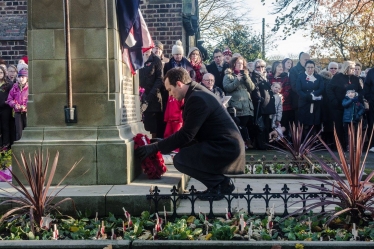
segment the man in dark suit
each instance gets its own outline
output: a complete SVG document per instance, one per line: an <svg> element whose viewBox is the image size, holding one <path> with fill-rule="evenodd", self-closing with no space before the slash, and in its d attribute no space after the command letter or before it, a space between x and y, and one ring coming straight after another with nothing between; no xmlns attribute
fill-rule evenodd
<svg viewBox="0 0 374 249"><path fill-rule="evenodd" d="M210 63L212 64L206 66L208 72L214 75L215 81L215 86L219 87L220 89L224 89L223 86L223 80L225 73L224 73L227 68L229 68L229 67L228 63L224 62L222 51L218 49L215 49L213 53L214 61Z"/></svg>
<svg viewBox="0 0 374 249"><path fill-rule="evenodd" d="M245 160L245 155L244 144L239 131L235 124L216 96L203 86L195 82L192 82L187 71L181 68L175 68L168 71L164 78L165 87L171 96L178 100L184 99L183 122L183 127L177 132L171 136L161 141L140 147L135 152L142 160L158 151L164 154L168 153L177 148L181 148L179 153L175 155L174 160L175 168L181 172L191 176L200 181L213 193L230 194L235 188L230 178L223 174L241 174L244 172Z"/></svg>

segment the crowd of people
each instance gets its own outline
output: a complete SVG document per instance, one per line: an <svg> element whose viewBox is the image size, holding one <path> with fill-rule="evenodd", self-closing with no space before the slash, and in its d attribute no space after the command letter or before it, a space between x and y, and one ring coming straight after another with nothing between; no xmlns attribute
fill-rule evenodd
<svg viewBox="0 0 374 249"><path fill-rule="evenodd" d="M352 61L337 62L331 61L326 68L322 68L313 61L308 53L301 52L297 63L289 58L279 61L275 61L269 66L261 58L249 63L238 53L233 54L229 48L222 50L216 48L213 52L213 60L205 66L203 53L196 47L191 47L186 58L181 41L177 41L172 48L172 56L169 60L163 56L163 44L157 41L154 48L144 54L146 62L140 72L140 87L144 89L141 99L145 129L151 133L153 138L161 138L170 136L183 126L183 100L177 100L168 94L163 84L163 77L171 68L184 68L188 73L191 79L205 87L213 93L229 113L239 130L246 149L254 148L261 150L268 149L270 143L280 136L291 137L290 124L302 123L305 134L311 130L314 134L322 129L322 137L328 145L334 146L334 128L344 149L349 150L347 141L348 127L351 123L356 126L362 120L365 128L372 129L374 117L374 70L367 68L364 72L360 63ZM369 150L374 152L374 146Z"/></svg>
<svg viewBox="0 0 374 249"><path fill-rule="evenodd" d="M17 65L8 64L0 58L0 152L9 150L14 141L21 139L23 131L27 124L27 118L28 88L28 56L23 56L19 61Z"/></svg>

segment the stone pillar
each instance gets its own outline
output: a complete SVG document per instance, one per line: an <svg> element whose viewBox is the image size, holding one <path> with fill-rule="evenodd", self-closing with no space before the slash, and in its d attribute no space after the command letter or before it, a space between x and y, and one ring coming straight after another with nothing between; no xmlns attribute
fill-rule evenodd
<svg viewBox="0 0 374 249"><path fill-rule="evenodd" d="M63 0L28 0L28 31L29 77L30 91L28 109L28 126L25 130L22 139L12 147L17 157L22 150L28 153L37 150L48 151L53 157L56 151L60 151L59 164L54 183L58 182L75 162L83 158L79 165L65 181L65 183L77 185L126 184L133 180L140 172L139 163L135 170L133 152L133 135L139 132L144 132L141 121L138 97L138 85L137 78L132 76L126 65L122 63L119 39L117 27L115 0L70 0L71 49L72 67L73 102L77 107L77 124L65 124L64 108L67 99L66 91L64 24Z"/></svg>

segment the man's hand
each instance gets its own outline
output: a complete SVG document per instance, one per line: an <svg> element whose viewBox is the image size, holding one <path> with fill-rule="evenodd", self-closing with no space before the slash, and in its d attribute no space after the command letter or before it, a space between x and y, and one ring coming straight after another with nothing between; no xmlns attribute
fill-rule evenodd
<svg viewBox="0 0 374 249"><path fill-rule="evenodd" d="M156 153L158 151L159 151L158 145L157 141L156 143L148 144L150 145L145 145L140 147L135 150L135 155L140 158L141 162L142 161L149 156Z"/></svg>

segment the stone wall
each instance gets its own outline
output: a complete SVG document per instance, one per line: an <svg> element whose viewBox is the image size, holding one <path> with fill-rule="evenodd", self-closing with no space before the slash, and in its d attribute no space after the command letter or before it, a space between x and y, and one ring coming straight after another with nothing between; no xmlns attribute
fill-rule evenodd
<svg viewBox="0 0 374 249"><path fill-rule="evenodd" d="M9 64L17 64L18 61L22 56L27 55L27 43L26 39L27 17L27 0L0 0L0 58L2 58Z"/></svg>

